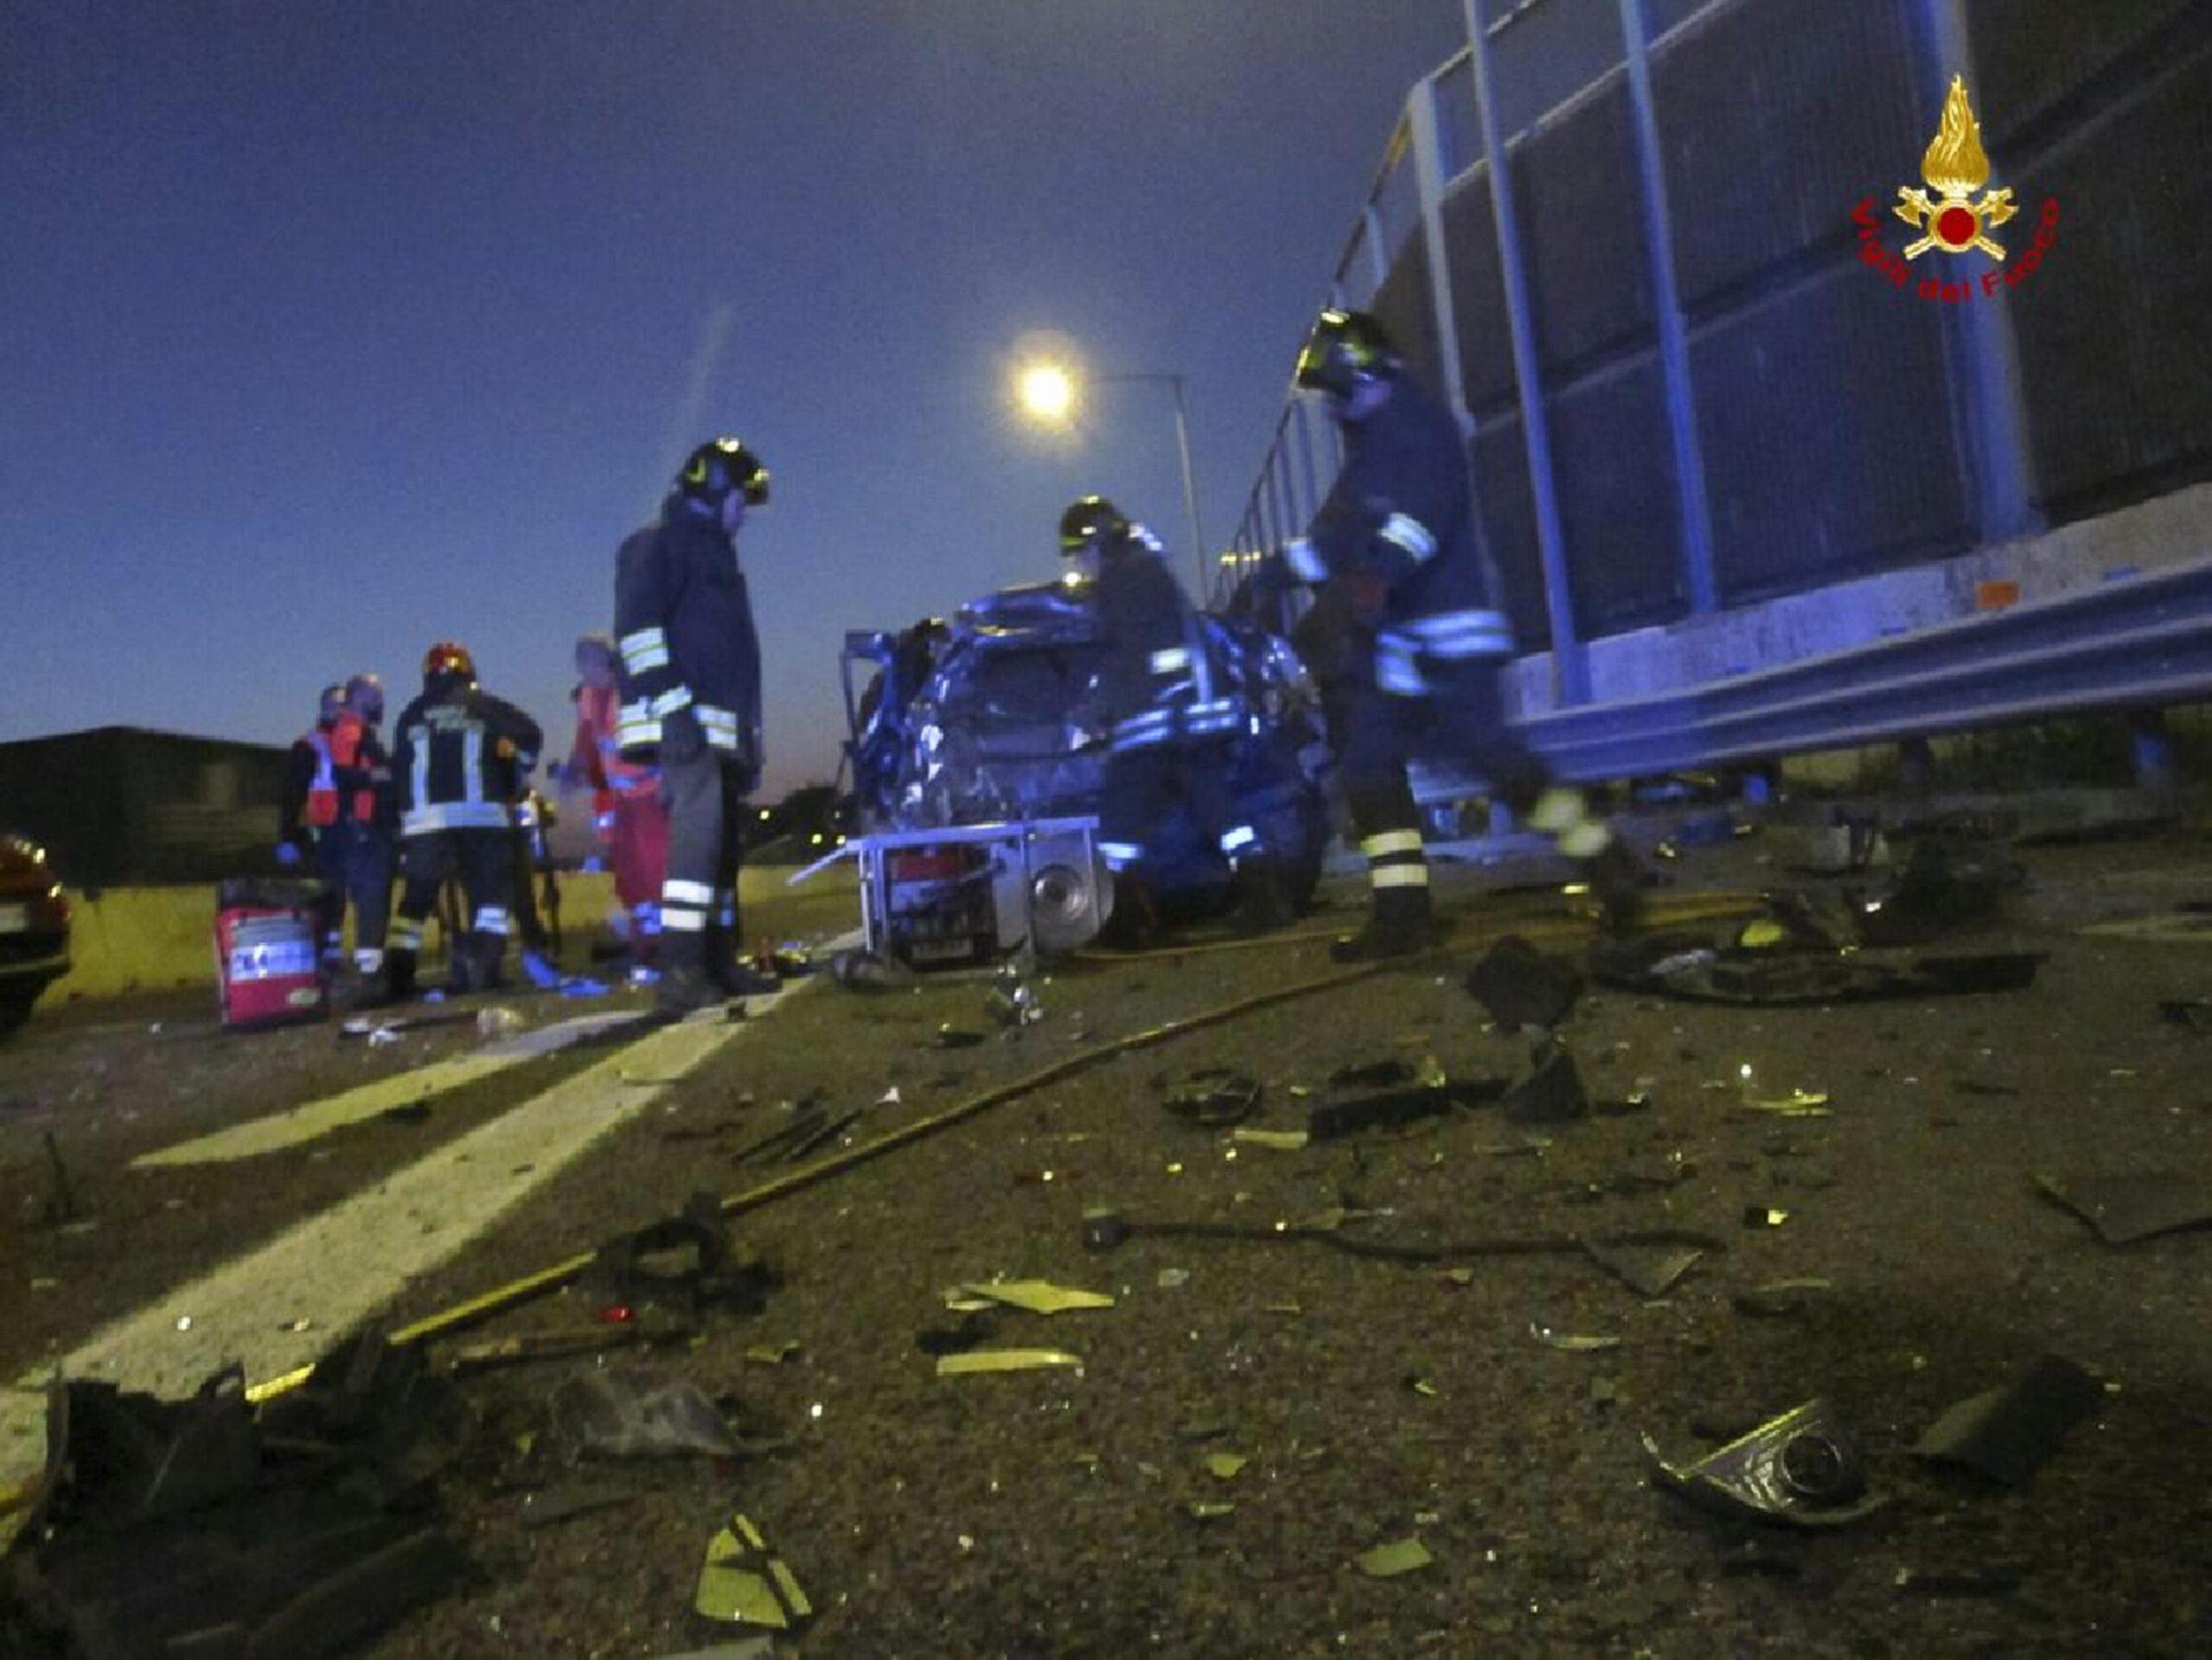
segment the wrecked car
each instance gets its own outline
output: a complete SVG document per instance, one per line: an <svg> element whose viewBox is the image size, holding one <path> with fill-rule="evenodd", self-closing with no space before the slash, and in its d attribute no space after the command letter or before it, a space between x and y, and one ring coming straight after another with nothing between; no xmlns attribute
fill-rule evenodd
<svg viewBox="0 0 2212 1660"><path fill-rule="evenodd" d="M1008 587L970 602L948 620L930 618L900 631L849 633L843 658L855 806L863 833L900 833L1094 815L1103 780L1110 720L1097 685L1105 650L1080 585L1058 582ZM1217 685L1243 706L1230 779L1243 814L1281 858L1295 899L1302 905L1317 881L1331 828L1325 786L1328 761L1317 695L1289 642L1251 623L1202 614L1199 631ZM1189 915L1217 907L1227 898L1231 875L1224 858L1180 810L1146 838L1147 857L1131 873L1151 903ZM1062 937L1104 925L1113 914L1112 883L1100 866L1087 881L1032 895L1032 907L1089 908L1088 918L1063 918Z"/></svg>

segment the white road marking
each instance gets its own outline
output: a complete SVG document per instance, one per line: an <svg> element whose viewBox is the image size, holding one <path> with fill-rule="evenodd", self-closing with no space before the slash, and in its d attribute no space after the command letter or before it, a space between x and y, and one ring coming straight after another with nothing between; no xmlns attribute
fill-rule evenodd
<svg viewBox="0 0 2212 1660"><path fill-rule="evenodd" d="M61 1360L60 1370L172 1397L188 1394L220 1366L242 1360L250 1382L278 1376L316 1359L326 1347L390 1302L413 1280L436 1268L617 1127L656 1103L668 1089L738 1039L783 999L817 980L808 980L771 997L750 999L748 1020L696 1019L657 1030L329 1210L304 1219L273 1240L107 1326ZM42 1465L48 1366L26 1375L0 1397L0 1489ZM301 1332L284 1328L304 1319L310 1324Z"/></svg>
<svg viewBox="0 0 2212 1660"><path fill-rule="evenodd" d="M462 1088L525 1061L552 1053L606 1031L613 1025L643 1018L636 1012L598 1012L510 1037L464 1054L374 1081L325 1098L139 1156L131 1165L137 1169L228 1162L296 1146L398 1107L425 1101Z"/></svg>

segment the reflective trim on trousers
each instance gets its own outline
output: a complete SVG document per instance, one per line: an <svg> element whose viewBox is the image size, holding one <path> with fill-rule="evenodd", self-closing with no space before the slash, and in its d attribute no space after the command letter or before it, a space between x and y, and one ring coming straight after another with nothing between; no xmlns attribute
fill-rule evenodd
<svg viewBox="0 0 2212 1660"><path fill-rule="evenodd" d="M1231 828L1219 838L1218 847L1224 855L1232 855L1245 848L1256 847L1259 839L1255 829L1247 824Z"/></svg>
<svg viewBox="0 0 2212 1660"><path fill-rule="evenodd" d="M1371 859L1396 854L1420 853L1423 847L1423 837L1418 830L1403 829L1383 832L1363 839L1359 844L1362 853Z"/></svg>
<svg viewBox="0 0 2212 1660"><path fill-rule="evenodd" d="M1142 857L1142 849L1138 844L1106 841L1102 841L1096 844L1098 853L1112 869L1119 870L1136 862Z"/></svg>
<svg viewBox="0 0 2212 1660"><path fill-rule="evenodd" d="M1403 887L1427 887L1429 884L1429 867L1425 862L1374 865L1370 872L1371 886L1378 890Z"/></svg>
<svg viewBox="0 0 2212 1660"><path fill-rule="evenodd" d="M668 932L694 933L702 931L706 926L706 916L704 910L674 905L664 906L662 923L663 929Z"/></svg>
<svg viewBox="0 0 2212 1660"><path fill-rule="evenodd" d="M716 897L715 890L708 884L671 878L664 880L662 889L662 903L666 907L686 906L702 910L713 904Z"/></svg>
<svg viewBox="0 0 2212 1660"><path fill-rule="evenodd" d="M1321 583L1327 578L1329 572L1327 565L1307 538L1297 538L1286 544L1282 550L1285 561L1301 582L1309 585Z"/></svg>

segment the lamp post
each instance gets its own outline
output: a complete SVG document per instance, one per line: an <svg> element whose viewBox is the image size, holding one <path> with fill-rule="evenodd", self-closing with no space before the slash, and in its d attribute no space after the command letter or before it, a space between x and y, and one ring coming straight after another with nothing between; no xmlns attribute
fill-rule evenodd
<svg viewBox="0 0 2212 1660"><path fill-rule="evenodd" d="M1201 604L1208 590L1209 572L1189 431L1185 377L1178 372L1141 372L1085 377L1090 384L1166 384L1173 393L1175 425L1186 506ZM1040 361L1025 367L1018 375L1016 389L1021 405L1032 418L1050 423L1064 423L1072 418L1081 385L1075 373L1059 363Z"/></svg>

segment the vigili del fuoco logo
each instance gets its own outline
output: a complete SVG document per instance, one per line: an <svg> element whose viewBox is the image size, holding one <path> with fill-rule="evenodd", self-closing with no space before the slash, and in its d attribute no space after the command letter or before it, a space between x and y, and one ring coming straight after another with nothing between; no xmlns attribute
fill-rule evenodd
<svg viewBox="0 0 2212 1660"><path fill-rule="evenodd" d="M1927 188L1901 187L1891 212L1921 235L1897 252L1880 239L1883 221L1873 197L1862 201L1854 212L1862 260L1902 291L1913 290L1923 298L1957 305L2021 287L2036 273L2055 240L2061 209L2055 197L2043 201L2030 240L2017 254L1992 233L2011 222L2019 213L2011 188L1987 189L1991 170L1963 78L1953 76L1938 133L1923 156L1921 174ZM1952 262L1976 253L1993 263L1988 269L1959 271ZM1915 263L1931 252L1948 258L1916 269Z"/></svg>

